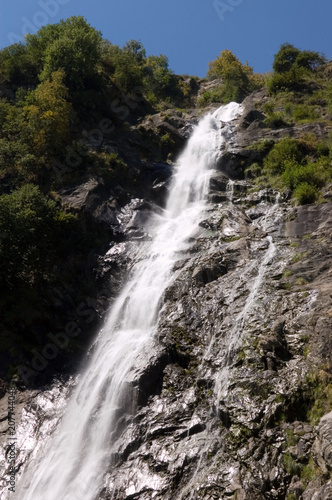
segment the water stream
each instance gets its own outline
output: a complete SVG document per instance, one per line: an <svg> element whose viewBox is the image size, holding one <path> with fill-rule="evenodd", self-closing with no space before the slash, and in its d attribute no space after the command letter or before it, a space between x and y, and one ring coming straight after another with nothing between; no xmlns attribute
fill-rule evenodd
<svg viewBox="0 0 332 500"><path fill-rule="evenodd" d="M169 199L165 210L151 228L152 240L144 249L144 256L133 268L130 279L114 305L93 349L93 353L68 404L65 414L48 448L41 458L36 457L25 471L17 489L15 499L34 500L96 500L114 451L118 418L128 407L131 397L128 381L129 373L135 366L135 362L154 336L157 329L159 312L162 305L163 295L172 278L172 269L179 255L189 247L190 241L204 215L205 201L209 186L210 170L215 167L221 149L230 132L224 122L231 122L242 109L237 103L229 103L203 118L195 129L184 152L178 160L171 185ZM135 405L132 400L133 412Z"/></svg>

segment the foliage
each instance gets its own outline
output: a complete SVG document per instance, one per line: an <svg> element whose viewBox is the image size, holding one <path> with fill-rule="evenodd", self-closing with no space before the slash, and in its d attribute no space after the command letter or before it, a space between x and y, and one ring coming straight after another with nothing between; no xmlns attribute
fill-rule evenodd
<svg viewBox="0 0 332 500"><path fill-rule="evenodd" d="M295 139L288 138L284 138L279 141L268 154L264 161L264 167L270 174L274 175L283 173L287 165L291 164L295 164L301 161L303 157L303 153L300 151L298 143Z"/></svg>
<svg viewBox="0 0 332 500"><path fill-rule="evenodd" d="M63 69L52 74L52 80L45 81L37 86L35 90L28 91L25 96L13 103L0 99L0 114L1 118L0 131L0 174L4 175L9 172L16 175L18 180L33 181L40 180L44 178L52 160L56 155L61 155L65 150L66 145L71 141L71 133L70 124L72 116L72 107L68 100L68 90L63 83L64 75Z"/></svg>
<svg viewBox="0 0 332 500"><path fill-rule="evenodd" d="M286 472L292 476L296 475L300 475L302 471L302 467L300 463L299 463L292 457L290 453L286 452L283 456L283 461Z"/></svg>
<svg viewBox="0 0 332 500"><path fill-rule="evenodd" d="M318 191L315 187L307 182L306 182L299 183L294 192L294 195L299 204L301 205L313 203L317 200L319 192Z"/></svg>
<svg viewBox="0 0 332 500"><path fill-rule="evenodd" d="M7 47L0 51L0 74L3 81L6 81L16 85L33 85L37 83L38 66L33 59L26 46L20 43L16 43L8 47Z"/></svg>
<svg viewBox="0 0 332 500"><path fill-rule="evenodd" d="M68 96L68 90L63 82L65 78L64 70L59 70L52 73L50 80L47 80L40 84L34 91L30 91L26 98L23 113L26 119L25 125L30 131L34 152L39 156L54 156L62 151L70 138L70 122L72 115L72 108L71 104L67 102Z"/></svg>
<svg viewBox="0 0 332 500"><path fill-rule="evenodd" d="M309 422L313 425L317 425L322 416L331 411L332 407L332 388L331 375L323 369L316 374L310 374L307 381L309 389L311 393L312 403L308 410L307 415Z"/></svg>
<svg viewBox="0 0 332 500"><path fill-rule="evenodd" d="M55 244L58 248L63 226L70 223L74 218L70 214L66 214L59 209L54 201L44 196L36 186L30 184L26 185L10 194L0 196L0 231L2 235L0 246L0 275L2 286L5 284L10 287L19 281L32 283L43 278L44 274L51 264L51 258L54 253Z"/></svg>
<svg viewBox="0 0 332 500"><path fill-rule="evenodd" d="M290 71L294 67L300 68L304 68L308 70L313 71L318 65L323 64L326 60L326 58L317 52L311 51L301 50L288 43L281 44L281 46L277 54L275 55L273 65L273 70L277 73L286 73Z"/></svg>
<svg viewBox="0 0 332 500"><path fill-rule="evenodd" d="M158 56L152 56L148 57L144 70L145 74L145 82L148 92L152 93L158 98L164 98L170 90L171 93L172 89L171 88L173 83L172 76L172 71L170 71L167 57L163 55Z"/></svg>
<svg viewBox="0 0 332 500"><path fill-rule="evenodd" d="M143 63L146 59L146 52L142 43L139 41L132 39L127 42L126 43L123 49L124 52L129 53L136 59L138 63Z"/></svg>
<svg viewBox="0 0 332 500"><path fill-rule="evenodd" d="M281 91L290 90L298 91L303 88L306 77L310 76L317 67L325 62L326 58L317 52L311 51L301 50L288 43L284 43L280 48L274 58L273 67L274 72L268 80L267 84L268 90L270 94L275 94Z"/></svg>
<svg viewBox="0 0 332 500"><path fill-rule="evenodd" d="M231 51L226 49L213 61L209 65L209 69L206 76L211 79L222 78L222 83L220 89L223 102L238 101L242 101L244 97L256 88L257 84L253 78L253 68L247 65L243 65ZM261 86L259 82L257 86Z"/></svg>
<svg viewBox="0 0 332 500"><path fill-rule="evenodd" d="M327 185L330 181L332 173L332 166L330 148L327 141L318 140L316 136L311 134L305 134L302 139L284 138L275 143L272 141L262 141L251 146L251 148L263 155L262 164L263 169L260 169L260 163L254 164L247 169L246 174L250 176L256 176L259 183L267 182L279 189L282 188L290 190L293 194L294 200L299 204L315 203L319 198L320 194L320 189Z"/></svg>
<svg viewBox="0 0 332 500"><path fill-rule="evenodd" d="M88 170L88 174L96 174L101 176L109 181L116 182L121 184L131 182L129 181L134 181L133 176L132 172L130 178L130 171L129 173L128 165L119 157L117 153L107 153L104 151L98 153L95 155L90 155L89 159L92 160L90 168Z"/></svg>
<svg viewBox="0 0 332 500"><path fill-rule="evenodd" d="M271 75L267 82L267 87L270 94L275 94L281 91L293 90L294 91L301 91L304 86L304 80L307 75L307 71L303 68L296 67L292 67L289 71L282 73L275 73Z"/></svg>
<svg viewBox="0 0 332 500"><path fill-rule="evenodd" d="M272 112L265 120L265 122L267 126L273 129L283 128L289 126L289 125L285 119L283 113L279 112Z"/></svg>
<svg viewBox="0 0 332 500"><path fill-rule="evenodd" d="M295 121L313 121L319 118L319 114L316 107L303 104L298 104L300 105L295 106L293 110L292 111L292 115Z"/></svg>
<svg viewBox="0 0 332 500"><path fill-rule="evenodd" d="M142 57L137 57L137 54L133 53L133 51L128 49L122 49L118 46L104 41L102 48L101 62L104 68L106 68L116 85L120 87L120 89L126 92L132 91L136 87L142 86L143 82L143 69L142 65L144 61L142 51L140 53Z"/></svg>
<svg viewBox="0 0 332 500"><path fill-rule="evenodd" d="M81 16L73 16L65 20L60 21L57 25L49 25L43 29L39 30L36 35L28 35L27 40L27 47L33 46L38 52L37 47L39 50L39 57L43 62L43 68L40 74L41 81L49 80L54 72L63 69L65 76L65 84L71 90L81 90L92 85L95 80L97 69L97 64L101 56L100 50L101 34L89 25L85 19Z"/></svg>

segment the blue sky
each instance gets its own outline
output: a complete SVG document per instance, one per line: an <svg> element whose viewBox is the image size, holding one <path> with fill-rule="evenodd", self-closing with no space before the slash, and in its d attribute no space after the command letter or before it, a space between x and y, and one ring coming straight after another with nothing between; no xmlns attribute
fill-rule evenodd
<svg viewBox="0 0 332 500"><path fill-rule="evenodd" d="M101 31L104 37L121 46L130 39L140 39L149 55L168 55L170 67L177 73L205 76L208 66L208 62L216 58L219 53L226 48L232 51L244 64L247 60L257 73L270 71L274 56L281 44L287 41L302 49L314 50L325 53L328 58L332 59L332 38L331 34L332 4L330 0L143 0L2 0L0 8L0 47L2 48L21 38L25 32L36 32L41 24L55 23L72 15L83 15L92 26Z"/></svg>

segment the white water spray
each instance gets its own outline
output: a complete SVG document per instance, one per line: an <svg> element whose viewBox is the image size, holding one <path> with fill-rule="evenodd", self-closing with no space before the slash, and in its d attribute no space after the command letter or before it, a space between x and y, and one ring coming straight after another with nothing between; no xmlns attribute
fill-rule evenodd
<svg viewBox="0 0 332 500"><path fill-rule="evenodd" d="M155 225L152 242L145 249L145 258L136 264L132 273L132 277L117 300L95 346L94 352L71 398L62 421L48 449L42 458L25 471L15 498L29 500L95 500L113 455L119 417L128 407L128 374L135 366L135 360L144 350L156 332L163 294L172 279L172 269L180 253L189 247L188 239L193 236L204 213L206 195L208 190L210 171L216 164L222 144L226 141L228 131L225 122L232 121L242 109L237 103L230 103L203 118L194 131L184 152L178 162L171 186L169 200L164 214ZM224 125L221 134L221 121Z"/></svg>

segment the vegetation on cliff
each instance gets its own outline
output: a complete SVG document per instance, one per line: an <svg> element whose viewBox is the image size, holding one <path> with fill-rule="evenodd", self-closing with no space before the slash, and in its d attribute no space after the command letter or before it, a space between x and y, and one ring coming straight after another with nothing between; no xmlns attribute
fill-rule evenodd
<svg viewBox="0 0 332 500"><path fill-rule="evenodd" d="M141 41L130 40L122 48L109 42L82 17L72 17L57 24L44 26L35 34L27 34L25 44L17 43L0 51L0 273L3 298L0 303L2 321L1 348L11 350L13 360L22 346L43 343L43 334L55 321L56 314L51 313L54 294L50 292L50 300L45 299L49 291L60 282L75 296L83 297L92 292L86 274L80 273L93 249L108 242L112 236L111 231L102 224L86 220L86 214L66 211L61 205L58 192L65 187L81 184L94 175L103 181L110 191L118 189L122 196L136 196L140 185L140 169L130 160L135 156L156 161L165 161L179 145L169 131L178 123L171 114L198 107L235 100L241 101L252 92L267 85L269 98L256 106L265 114L265 126L272 130L316 123L331 126L332 101L331 66L322 55L311 51L302 51L286 43L275 56L272 75L256 75L248 64L242 64L230 50L224 50L209 66L206 79L173 74L165 55L147 55ZM258 186L271 185L291 192L299 204L323 200L322 190L329 184L331 177L331 136L319 137L304 127L302 137L274 139L255 143L251 147L260 153L260 159L242 174L254 177ZM167 124L168 128L160 127L161 133L146 127L141 121L159 113L159 122ZM105 137L112 146L106 147Z"/></svg>

